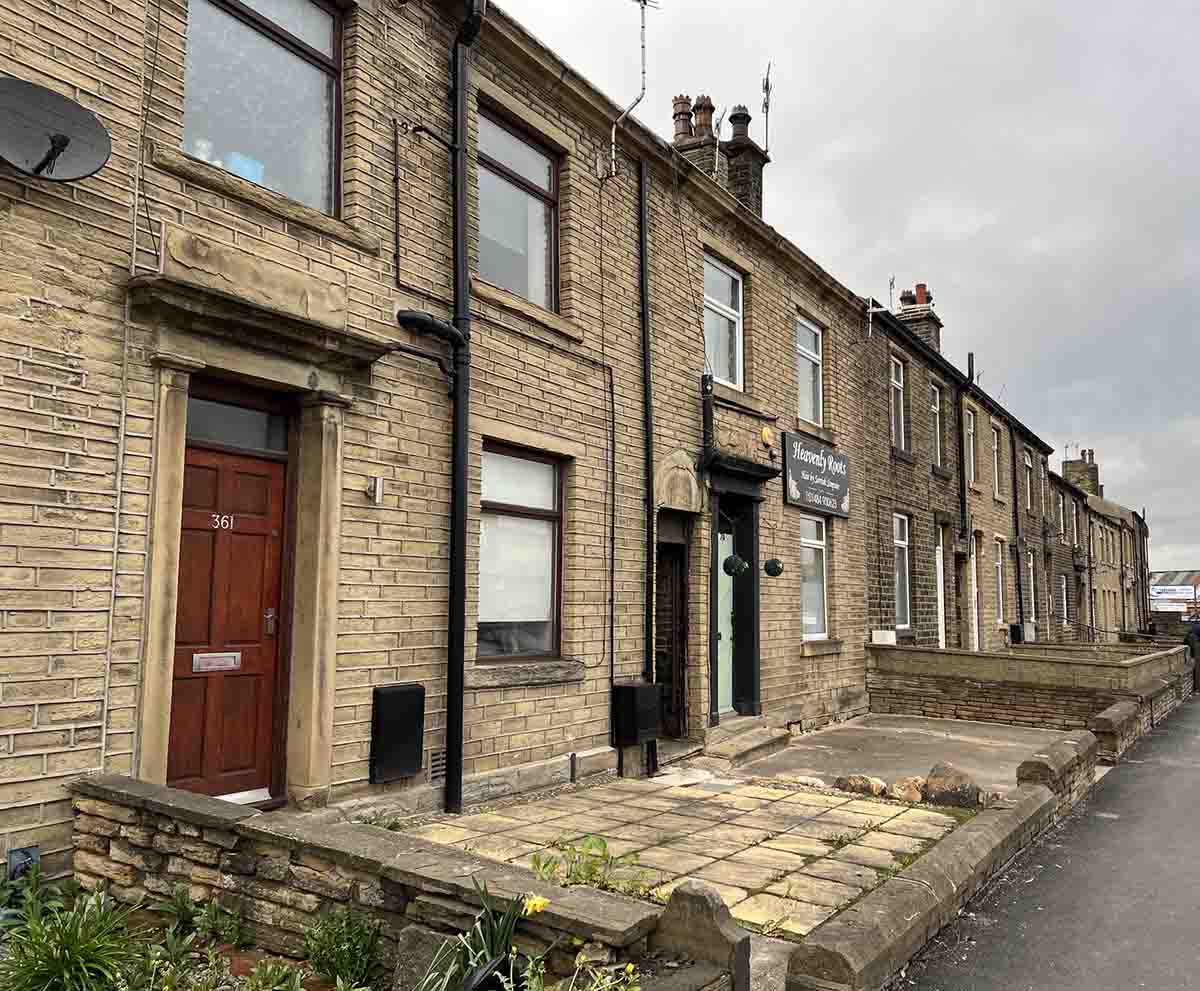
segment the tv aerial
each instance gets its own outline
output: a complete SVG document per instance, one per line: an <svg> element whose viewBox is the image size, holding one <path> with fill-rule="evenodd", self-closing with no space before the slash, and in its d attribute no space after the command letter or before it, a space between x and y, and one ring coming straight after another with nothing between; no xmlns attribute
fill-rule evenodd
<svg viewBox="0 0 1200 991"><path fill-rule="evenodd" d="M112 151L111 138L101 122L93 113L74 101L53 91L29 82L12 78L0 78L0 160L27 176L58 182L76 181L94 175L107 163Z"/></svg>

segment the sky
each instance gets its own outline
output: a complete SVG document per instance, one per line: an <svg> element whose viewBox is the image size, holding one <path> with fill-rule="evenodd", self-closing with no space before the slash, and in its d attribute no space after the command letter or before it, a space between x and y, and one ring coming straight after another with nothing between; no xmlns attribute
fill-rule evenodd
<svg viewBox="0 0 1200 991"><path fill-rule="evenodd" d="M1056 449L1054 468L1068 446L1094 449L1107 497L1148 514L1152 570L1200 568L1200 393L1200 206L1200 4L1170 0L1097 4L1080 0L977 2L825 0L803 3L762 0L662 0L647 12L648 90L636 116L666 139L672 134L671 97L708 93L719 109L743 102L752 112L751 135L763 143L761 79L769 61L773 85L764 218L854 291L886 302L890 276L899 290L924 280L944 322L943 351L962 368L973 350L981 385ZM501 6L621 106L633 99L639 86L638 4L633 0L503 0Z"/></svg>

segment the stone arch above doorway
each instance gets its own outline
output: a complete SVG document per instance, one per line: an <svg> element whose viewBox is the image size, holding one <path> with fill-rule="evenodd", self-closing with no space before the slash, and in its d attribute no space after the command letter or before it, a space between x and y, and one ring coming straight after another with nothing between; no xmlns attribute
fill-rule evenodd
<svg viewBox="0 0 1200 991"><path fill-rule="evenodd" d="M680 448L661 461L656 468L654 497L657 508L690 513L701 513L704 509L704 492L697 476L694 458Z"/></svg>

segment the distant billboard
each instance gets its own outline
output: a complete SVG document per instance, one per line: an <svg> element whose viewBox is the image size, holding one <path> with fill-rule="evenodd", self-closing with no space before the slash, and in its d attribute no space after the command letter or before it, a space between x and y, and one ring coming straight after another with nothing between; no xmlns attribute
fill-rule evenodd
<svg viewBox="0 0 1200 991"><path fill-rule="evenodd" d="M1165 612L1185 614L1189 612L1191 607L1190 603L1182 601L1154 601L1152 604L1152 611L1157 612Z"/></svg>
<svg viewBox="0 0 1200 991"><path fill-rule="evenodd" d="M1196 596L1195 587L1190 585L1155 585L1150 587L1150 596L1152 600L1167 599L1183 599L1194 600Z"/></svg>

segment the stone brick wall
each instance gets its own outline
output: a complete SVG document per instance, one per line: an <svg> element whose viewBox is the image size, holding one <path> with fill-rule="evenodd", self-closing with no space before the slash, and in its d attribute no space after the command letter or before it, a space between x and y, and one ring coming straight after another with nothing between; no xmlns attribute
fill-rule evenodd
<svg viewBox="0 0 1200 991"><path fill-rule="evenodd" d="M292 813L259 814L232 804L115 775L85 777L74 783L74 878L88 891L104 883L117 899L128 902L170 894L178 883L185 884L192 901L218 900L241 913L254 946L291 957L302 957L304 934L323 913L344 905L381 921L385 961L394 964L398 945L418 930L448 935L465 930L480 906L471 878L485 884L500 899L536 893L550 898L548 910L518 926L518 946L538 953L561 940L549 958L551 972L571 972L578 941L590 942L616 959L642 950L661 910L654 906L590 889L563 889L538 883L531 872L365 825L312 822Z"/></svg>
<svg viewBox="0 0 1200 991"><path fill-rule="evenodd" d="M1194 663L1185 661L1180 650L1120 660L1103 660L1080 648L1079 659L1037 657L1036 646L1004 654L936 653L869 647L868 687L872 712L961 719L1068 730L1093 728L1093 720L1117 702L1129 702L1135 707L1137 716L1135 739L1150 731L1193 693Z"/></svg>
<svg viewBox="0 0 1200 991"><path fill-rule="evenodd" d="M1115 703L1093 716L1089 721L1088 728L1098 738L1100 749L1100 758L1111 764L1118 763L1127 751L1144 732L1140 711L1136 703L1127 700Z"/></svg>

